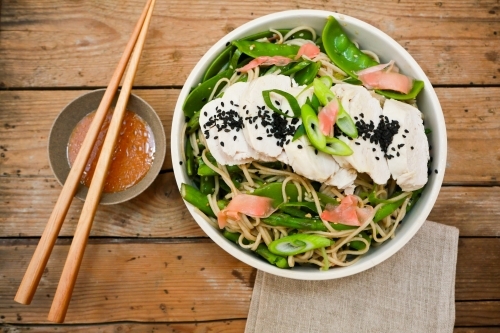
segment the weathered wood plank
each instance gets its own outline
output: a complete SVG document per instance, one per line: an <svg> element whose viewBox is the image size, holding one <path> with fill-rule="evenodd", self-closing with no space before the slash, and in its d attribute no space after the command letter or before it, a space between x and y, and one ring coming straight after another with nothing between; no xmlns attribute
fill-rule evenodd
<svg viewBox="0 0 500 333"><path fill-rule="evenodd" d="M238 26L260 16L279 11L300 8L333 10L365 20L389 34L408 50L423 68L434 84L500 84L500 58L497 47L500 35L498 2L494 0L475 2L455 1L439 2L428 0L417 3L402 1L398 2L372 1L368 7L365 1L355 1L330 3L314 0L295 2L281 1L240 2L229 7L226 1L196 2L189 3L179 0L157 3L136 81L137 86L182 85L195 64L213 43ZM49 0L35 3L7 1L3 3L0 33L0 49L1 87L29 87L106 86L112 70L116 65L144 3L140 0L113 2L76 2L62 6L57 2Z"/></svg>
<svg viewBox="0 0 500 333"><path fill-rule="evenodd" d="M20 333L24 332L37 333L45 333L52 332L63 333L67 332L82 333L92 332L99 333L109 333L113 332L128 333L142 333L147 332L170 333L188 332L199 333L213 332L224 333L239 333L243 332L245 328L246 320L242 319L238 320L233 320L206 322L186 323L153 323L149 324L133 323L118 323L90 325L61 325L39 326L8 326L4 327L2 333ZM488 333L486 332L471 332L466 333Z"/></svg>
<svg viewBox="0 0 500 333"><path fill-rule="evenodd" d="M202 237L207 236L191 217L182 200L176 185L173 173L170 172L159 176L149 189L131 201L114 206L99 206L90 236L123 237ZM54 178L0 177L0 234L5 237L32 237L41 235L59 194L61 187ZM428 219L434 221L458 227L462 236L496 237L500 235L500 207L497 202L500 195L500 187L443 187L436 203ZM73 236L83 203L75 198L70 209L60 234L62 236Z"/></svg>
<svg viewBox="0 0 500 333"><path fill-rule="evenodd" d="M210 241L156 243L103 241L91 241L87 248L68 313L66 323L99 323L124 320L146 322L184 322L246 318L248 312L255 274L255 270L233 258ZM497 264L500 259L500 253L494 250L500 248L500 239L472 239L460 240L456 285L457 313L457 326L500 325L500 301L490 301L500 298L500 269ZM25 240L13 241L0 241L0 273L0 315L5 323L19 324L44 323L68 249L68 245L56 245L33 302L29 307L19 305L12 300L27 264L34 250L33 241ZM475 269L470 269L473 261ZM218 311L223 306L224 312Z"/></svg>
<svg viewBox="0 0 500 333"><path fill-rule="evenodd" d="M470 327L464 328L466 327L462 327L458 328L455 328L453 332L456 333L497 333L500 329L500 327Z"/></svg>
<svg viewBox="0 0 500 333"><path fill-rule="evenodd" d="M496 301L486 301L482 302L456 302L456 317L455 326L500 326L500 302ZM498 329L493 332L498 332Z"/></svg>
<svg viewBox="0 0 500 333"><path fill-rule="evenodd" d="M445 115L448 139L448 161L444 184L469 184L496 185L500 184L500 116L500 88L438 88L437 92ZM64 106L85 91L0 91L0 171L0 175L29 176L47 176L52 175L48 162L46 151L46 143L53 120ZM179 91L168 89L153 90L135 90L134 92L149 102L157 112L162 120L167 136L167 154L163 168L172 168L170 152L170 132L172 117Z"/></svg>

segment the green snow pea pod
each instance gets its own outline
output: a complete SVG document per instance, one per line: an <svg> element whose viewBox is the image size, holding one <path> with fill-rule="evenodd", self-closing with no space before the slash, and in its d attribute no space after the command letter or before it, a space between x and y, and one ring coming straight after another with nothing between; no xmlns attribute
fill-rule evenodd
<svg viewBox="0 0 500 333"><path fill-rule="evenodd" d="M356 250L364 250L366 246L366 245L364 242L360 241L351 241L349 245L352 248ZM363 231L359 233L359 235L370 243L372 239Z"/></svg>
<svg viewBox="0 0 500 333"><path fill-rule="evenodd" d="M334 63L351 77L357 78L355 72L359 71L363 69L377 65L378 63L369 56L363 53L347 36L338 22L333 16L329 16L322 33L322 37L323 45L328 56Z"/></svg>
<svg viewBox="0 0 500 333"><path fill-rule="evenodd" d="M217 82L222 78L230 78L235 71L229 69L220 73L208 80L195 87L188 96L185 101L183 107L184 115L188 117L193 117L194 113L202 109L203 106L207 103L210 96ZM224 84L220 84L218 88L219 90L223 88Z"/></svg>
<svg viewBox="0 0 500 333"><path fill-rule="evenodd" d="M215 187L215 180L214 176L203 176L201 177L200 178L200 191L201 193L206 195L214 193Z"/></svg>
<svg viewBox="0 0 500 333"><path fill-rule="evenodd" d="M313 213L318 214L318 212L314 203L312 202L307 202L304 201L300 202L291 202L283 203L278 206L278 209L282 211L295 217L304 218L305 218L308 213ZM306 208L308 212L306 212L300 208Z"/></svg>
<svg viewBox="0 0 500 333"><path fill-rule="evenodd" d="M332 100L337 99L338 107L338 111L337 115L336 124L342 132L352 138L357 138L358 134L357 129L350 115L346 112L341 103L332 91L319 79L315 79L313 82L314 89L314 93L317 97L322 105L325 106Z"/></svg>
<svg viewBox="0 0 500 333"><path fill-rule="evenodd" d="M266 197L273 199L273 207L277 207L283 202L282 187L282 182L277 182L275 183L270 183L254 190L253 195L261 196ZM292 184L287 183L285 190L289 201L297 201L298 196L298 192L296 186Z"/></svg>
<svg viewBox="0 0 500 333"><path fill-rule="evenodd" d="M199 157L198 158L198 169L197 174L200 176L213 176L218 175L216 172L207 165L206 165L201 156ZM241 169L236 165L231 165L233 166L228 166L226 167L229 173L231 174L241 172ZM211 153L207 151L206 157L212 164L217 165L217 163L215 159L211 154Z"/></svg>
<svg viewBox="0 0 500 333"><path fill-rule="evenodd" d="M194 159L193 149L191 145L190 140L186 140L185 155L186 153L186 170L188 175L190 176L194 176L196 172L196 168L195 164Z"/></svg>
<svg viewBox="0 0 500 333"><path fill-rule="evenodd" d="M423 88L424 86L424 82L419 80L415 80L414 79L412 88L408 94L404 94L393 91L387 90L375 90L378 94L382 95L388 98L391 98L397 100L406 100L415 99L420 92Z"/></svg>
<svg viewBox="0 0 500 333"><path fill-rule="evenodd" d="M288 65L282 67L281 66L282 70L280 74L287 75L289 76L290 75L294 73L298 72L307 67L311 64L311 62L307 60L304 60L297 63L292 63Z"/></svg>
<svg viewBox="0 0 500 333"><path fill-rule="evenodd" d="M319 121L318 117L312 108L308 104L304 104L301 109L301 115L304 126L309 140L314 147L318 149L322 149L326 147L326 138L321 132L319 125Z"/></svg>
<svg viewBox="0 0 500 333"><path fill-rule="evenodd" d="M325 237L309 234L296 234L288 236L275 240L270 243L268 247L271 252L278 255L287 256L294 255L306 252L318 248L331 246L335 242Z"/></svg>
<svg viewBox="0 0 500 333"><path fill-rule="evenodd" d="M412 195L410 199L406 208L407 213L414 207L420 198L424 189L425 188L421 188L413 192Z"/></svg>
<svg viewBox="0 0 500 333"><path fill-rule="evenodd" d="M202 80L202 82L206 81L216 75L224 69L228 67L228 64L233 57L236 47L228 42L226 47L212 62L207 69ZM271 31L264 31L258 33L241 38L241 40L255 40L263 38L269 38L275 35L275 33ZM291 30L281 29L277 29L283 34L287 33Z"/></svg>
<svg viewBox="0 0 500 333"><path fill-rule="evenodd" d="M374 219L373 217L373 222L377 223L394 212L397 209L401 206L406 199L406 197L394 202L383 204L383 205L375 214Z"/></svg>
<svg viewBox="0 0 500 333"><path fill-rule="evenodd" d="M295 74L294 79L299 85L307 85L311 83L313 81L321 67L321 62L318 61L311 64L305 68L299 71Z"/></svg>
<svg viewBox="0 0 500 333"><path fill-rule="evenodd" d="M190 118L187 124L186 131L187 134L191 134L198 130L200 126L199 121L201 110L194 113L193 117Z"/></svg>
<svg viewBox="0 0 500 333"><path fill-rule="evenodd" d="M211 208L208 202L208 197L199 191L199 190L192 186L184 183L182 183L180 192L183 199L190 203L194 206L201 210L201 211L207 215L215 218L216 217Z"/></svg>
<svg viewBox="0 0 500 333"><path fill-rule="evenodd" d="M297 54L299 50L299 46L295 45L280 44L266 43L254 41L239 40L232 43L243 53L255 58L262 56L280 56L292 58Z"/></svg>
<svg viewBox="0 0 500 333"><path fill-rule="evenodd" d="M381 199L375 196L375 187L374 189L368 196L368 197L370 204L375 205L382 203L390 203L394 201L390 199ZM402 192L398 191L399 192L395 192L391 197L393 198L398 196L402 194Z"/></svg>
<svg viewBox="0 0 500 333"><path fill-rule="evenodd" d="M328 231L321 219L315 218L295 217L288 214L280 213L274 213L267 218L263 218L262 221L268 225L273 226L278 226L290 228L307 231ZM356 227L341 224L337 223L330 223L333 229L340 231L356 229Z"/></svg>

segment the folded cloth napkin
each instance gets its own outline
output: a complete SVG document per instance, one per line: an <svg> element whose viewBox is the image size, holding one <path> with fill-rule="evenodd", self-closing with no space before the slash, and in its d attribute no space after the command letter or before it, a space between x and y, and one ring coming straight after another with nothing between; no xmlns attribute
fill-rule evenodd
<svg viewBox="0 0 500 333"><path fill-rule="evenodd" d="M261 332L273 333L337 332L341 333L382 332L413 332L452 332L455 318L454 290L458 242L458 229L433 222L426 221L417 234L399 252L380 264L364 272L344 278L324 281L303 281L284 278L258 271L256 279L245 333Z"/></svg>

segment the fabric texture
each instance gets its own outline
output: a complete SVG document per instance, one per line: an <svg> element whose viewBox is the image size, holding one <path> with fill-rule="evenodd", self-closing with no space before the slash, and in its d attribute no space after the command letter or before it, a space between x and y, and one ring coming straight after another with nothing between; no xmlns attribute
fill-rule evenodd
<svg viewBox="0 0 500 333"><path fill-rule="evenodd" d="M455 279L459 229L432 222L426 221L416 235L399 252L380 264L364 272L345 278L323 281L303 281L284 278L258 271L253 292L245 333L339 332L343 333L380 332L426 332L453 332L455 317Z"/></svg>

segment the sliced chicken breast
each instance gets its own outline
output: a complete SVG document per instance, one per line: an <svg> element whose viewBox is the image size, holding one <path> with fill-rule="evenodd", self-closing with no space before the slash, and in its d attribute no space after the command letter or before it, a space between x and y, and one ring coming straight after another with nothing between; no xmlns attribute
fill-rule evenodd
<svg viewBox="0 0 500 333"><path fill-rule="evenodd" d="M393 178L403 191L413 191L422 188L427 182L428 177L427 170L427 165L429 158L429 148L427 138L425 134L420 110L408 104L391 99L387 99L384 104L383 115L389 119L398 122L399 126L399 130L394 136L392 142L388 147L387 158L389 168Z"/></svg>

